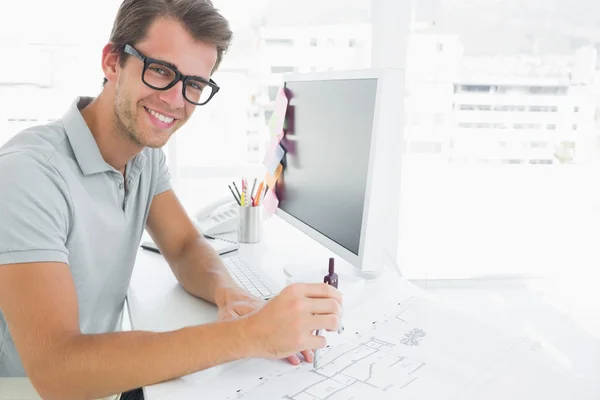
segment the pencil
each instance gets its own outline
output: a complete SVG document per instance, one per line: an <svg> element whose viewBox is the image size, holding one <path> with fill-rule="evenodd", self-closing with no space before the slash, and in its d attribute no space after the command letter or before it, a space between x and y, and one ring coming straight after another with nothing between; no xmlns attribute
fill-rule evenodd
<svg viewBox="0 0 600 400"><path fill-rule="evenodd" d="M238 198L242 199L241 198L241 195L239 191L235 182L233 182L233 185L238 196Z"/></svg>
<svg viewBox="0 0 600 400"><path fill-rule="evenodd" d="M228 185L228 187L237 203L239 204L237 205L241 205L241 202L240 201L235 194L232 188L231 189L231 185Z"/></svg>
<svg viewBox="0 0 600 400"><path fill-rule="evenodd" d="M260 183L255 197L253 205L256 206L258 206L261 199L261 195L263 188L263 184L264 184L261 180L261 183Z"/></svg>
<svg viewBox="0 0 600 400"><path fill-rule="evenodd" d="M255 192L254 191L257 181L257 178L255 178L253 184L252 189L250 195L252 197L254 197Z"/></svg>

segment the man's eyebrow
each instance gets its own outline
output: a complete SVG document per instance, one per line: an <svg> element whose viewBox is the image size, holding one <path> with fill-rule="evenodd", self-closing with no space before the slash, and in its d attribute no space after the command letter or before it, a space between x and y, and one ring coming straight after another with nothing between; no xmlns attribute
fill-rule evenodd
<svg viewBox="0 0 600 400"><path fill-rule="evenodd" d="M179 68L174 64L165 60L160 59L156 58L155 60L160 61L160 62L165 64L178 71L179 71Z"/></svg>

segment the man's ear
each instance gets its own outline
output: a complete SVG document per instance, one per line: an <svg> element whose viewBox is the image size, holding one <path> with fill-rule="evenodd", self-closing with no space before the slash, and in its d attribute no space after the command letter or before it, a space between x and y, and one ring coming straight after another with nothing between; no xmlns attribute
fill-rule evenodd
<svg viewBox="0 0 600 400"><path fill-rule="evenodd" d="M119 60L119 55L117 51L113 50L113 43L109 43L104 46L102 53L102 68L104 72L106 78L109 82L116 81L117 77L117 72Z"/></svg>

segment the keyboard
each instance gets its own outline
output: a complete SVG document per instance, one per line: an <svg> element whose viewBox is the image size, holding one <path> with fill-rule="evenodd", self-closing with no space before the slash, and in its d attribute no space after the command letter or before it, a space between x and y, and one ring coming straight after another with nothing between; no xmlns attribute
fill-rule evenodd
<svg viewBox="0 0 600 400"><path fill-rule="evenodd" d="M238 255L231 255L233 256L221 257L221 259L237 284L253 295L267 300L277 294L281 289L261 268L256 265L252 264Z"/></svg>

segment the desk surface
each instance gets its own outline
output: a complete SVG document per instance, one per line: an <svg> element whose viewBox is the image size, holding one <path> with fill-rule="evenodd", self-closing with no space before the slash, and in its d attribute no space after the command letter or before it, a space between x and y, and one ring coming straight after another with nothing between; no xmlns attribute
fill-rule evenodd
<svg viewBox="0 0 600 400"><path fill-rule="evenodd" d="M547 287L553 282L518 282L509 281L484 281L464 283L456 282L414 282L418 285L454 306L483 319L487 322L505 329L509 327L514 331L540 340L573 366L573 371L580 376L600 376L600 344L592 328L576 322L564 308L556 307L548 291L541 291L540 285ZM140 250L132 278L128 298L128 304L131 323L134 329L153 331L168 331L191 325L216 321L216 307L185 292L177 282L161 255ZM260 244L240 246L240 254L257 263L283 287L286 281L283 269L290 260L312 267L320 265L325 269L326 261L331 254L325 249L275 216L265 225L265 236ZM172 391L193 383L185 378L144 388L147 399L167 399ZM340 261L339 266L342 273L354 273L353 267ZM218 368L206 371L206 375L219 373Z"/></svg>
<svg viewBox="0 0 600 400"><path fill-rule="evenodd" d="M189 294L180 286L163 257L155 253L140 249L136 261L128 293L128 310L132 329L161 332L179 329L186 326L208 323L216 320L217 311L216 306ZM283 288L286 284L286 276L282 270L287 266L296 269L300 266L319 270L322 275L326 274L328 258L334 255L325 248L292 227L275 215L265 224L262 241L257 244L241 244L239 251L229 254L239 254L258 265ZM144 388L146 399L163 399L170 392L173 385L186 384L183 381L159 384ZM340 274L354 275L359 271L336 256L336 271ZM217 369L206 373L218 373ZM356 298L349 302L360 300ZM345 298L347 305L349 299Z"/></svg>
<svg viewBox="0 0 600 400"><path fill-rule="evenodd" d="M155 253L139 249L128 293L128 303L131 323L134 329L154 331L168 331L186 326L214 321L216 317L216 309L213 305L191 295L179 285L163 257ZM355 275L358 271L354 268L305 235L291 227L284 221L275 216L265 223L263 239L259 244L241 244L239 251L227 254L222 257L239 254L249 261L257 264L283 288L286 284L286 276L282 270L287 266L296 269L301 266L320 271L321 276L326 274L329 256L336 256L336 273Z"/></svg>

